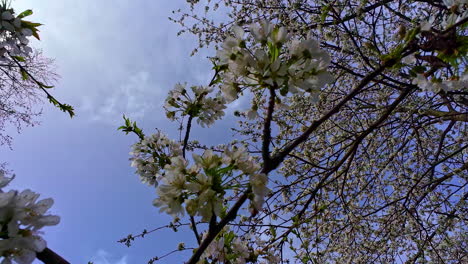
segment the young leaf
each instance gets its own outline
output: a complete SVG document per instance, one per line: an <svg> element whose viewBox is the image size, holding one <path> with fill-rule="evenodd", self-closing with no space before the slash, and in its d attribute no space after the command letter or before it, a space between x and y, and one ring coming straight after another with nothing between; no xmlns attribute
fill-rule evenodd
<svg viewBox="0 0 468 264"><path fill-rule="evenodd" d="M24 57L20 56L10 56L13 58L21 62L25 62L26 61Z"/></svg>
<svg viewBox="0 0 468 264"><path fill-rule="evenodd" d="M59 108L64 112L67 112L70 116L72 119L75 114L74 111L74 109L71 105L65 104L61 104Z"/></svg>
<svg viewBox="0 0 468 264"><path fill-rule="evenodd" d="M47 89L54 88L54 86L44 85L46 84L40 83L38 84L43 88Z"/></svg>
<svg viewBox="0 0 468 264"><path fill-rule="evenodd" d="M20 72L23 80L28 80L29 76L27 72L23 69L21 67Z"/></svg>
<svg viewBox="0 0 468 264"><path fill-rule="evenodd" d="M16 17L20 18L23 18L29 16L33 14L33 11L29 9L27 10L26 10L21 13Z"/></svg>
<svg viewBox="0 0 468 264"><path fill-rule="evenodd" d="M46 97L48 98L50 103L51 103L55 106L59 108L60 110L64 112L68 112L68 113L72 118L75 114L74 113L74 108L70 105L66 104L62 104L56 99L53 96L49 95Z"/></svg>
<svg viewBox="0 0 468 264"><path fill-rule="evenodd" d="M133 122L132 124L131 120L124 115L123 114L123 118L125 122L125 125L118 127L117 131L118 130L121 130L127 134L131 132L135 133L142 141L144 138L145 137L143 132L142 129L137 126L136 122Z"/></svg>
<svg viewBox="0 0 468 264"><path fill-rule="evenodd" d="M37 23L29 21L22 20L21 22L23 27L32 28L30 29L38 27L44 24L38 23Z"/></svg>

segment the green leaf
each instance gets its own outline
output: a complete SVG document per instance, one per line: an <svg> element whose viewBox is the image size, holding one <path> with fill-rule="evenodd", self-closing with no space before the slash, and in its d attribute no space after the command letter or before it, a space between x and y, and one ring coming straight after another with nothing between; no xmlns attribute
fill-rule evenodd
<svg viewBox="0 0 468 264"><path fill-rule="evenodd" d="M28 21L22 20L21 22L23 27L26 27L31 29L34 28L38 27L43 25L44 24Z"/></svg>
<svg viewBox="0 0 468 264"><path fill-rule="evenodd" d="M415 66L410 70L416 74L422 74L426 71L426 67L421 65L416 65L418 66Z"/></svg>
<svg viewBox="0 0 468 264"><path fill-rule="evenodd" d="M24 80L28 80L29 76L27 72L23 69L21 67L20 72L22 76L23 81Z"/></svg>
<svg viewBox="0 0 468 264"><path fill-rule="evenodd" d="M225 234L224 238L224 242L227 247L230 247L232 241L235 237L235 235L232 231L230 232Z"/></svg>
<svg viewBox="0 0 468 264"><path fill-rule="evenodd" d="M40 40L40 37L36 31L33 31L33 36L38 40Z"/></svg>
<svg viewBox="0 0 468 264"><path fill-rule="evenodd" d="M276 228L272 226L270 226L269 230L270 230L271 235L274 239L276 236Z"/></svg>
<svg viewBox="0 0 468 264"><path fill-rule="evenodd" d="M227 210L225 206L222 206L220 215L218 216L221 218L222 218L226 217L227 213Z"/></svg>
<svg viewBox="0 0 468 264"><path fill-rule="evenodd" d="M27 9L29 10L26 10L21 13L16 17L20 18L23 18L29 16L33 14L33 11L31 9Z"/></svg>
<svg viewBox="0 0 468 264"><path fill-rule="evenodd" d="M233 165L229 165L229 166L222 168L219 169L214 173L223 175L230 172L234 169L234 166Z"/></svg>
<svg viewBox="0 0 468 264"><path fill-rule="evenodd" d="M280 93L282 96L286 96L288 92L289 88L288 90L288 86L284 86L280 89Z"/></svg>
<svg viewBox="0 0 468 264"><path fill-rule="evenodd" d="M55 87L53 86L46 85L41 82L38 84L42 87L40 88L50 89Z"/></svg>
<svg viewBox="0 0 468 264"><path fill-rule="evenodd" d="M175 117L175 112L173 111L170 111L166 112L166 114L167 118L172 119Z"/></svg>
<svg viewBox="0 0 468 264"><path fill-rule="evenodd" d="M38 40L40 40L40 37L37 32L39 32L37 30L33 30L33 34L32 35Z"/></svg>
<svg viewBox="0 0 468 264"><path fill-rule="evenodd" d="M72 117L75 115L74 112L74 108L70 105L66 104L62 104L52 96L50 95L48 95L47 98L48 98L50 103L51 103L55 106L59 108L61 111L66 112Z"/></svg>
<svg viewBox="0 0 468 264"><path fill-rule="evenodd" d="M326 210L324 209L327 209L328 206L324 204L325 205L321 205L317 210L318 212L322 212Z"/></svg>
<svg viewBox="0 0 468 264"><path fill-rule="evenodd" d="M331 4L329 4L325 6L322 6L322 10L320 18L321 23L324 23L329 12L332 8Z"/></svg>
<svg viewBox="0 0 468 264"><path fill-rule="evenodd" d="M36 28L42 25L44 24L31 22L30 21L26 21L22 20L21 23L22 27L31 29L33 33L32 34L36 39L40 40L39 33L38 35L39 30Z"/></svg>
<svg viewBox="0 0 468 264"><path fill-rule="evenodd" d="M414 28L412 30L408 31L404 39L406 43L408 43L416 38L417 34L420 32L420 28L418 27Z"/></svg>
<svg viewBox="0 0 468 264"><path fill-rule="evenodd" d="M132 124L131 120L124 115L123 114L123 118L125 122L125 125L119 127L117 130L121 130L127 134L131 132L135 133L142 141L144 138L145 137L143 132L142 129L137 126L136 122L133 122Z"/></svg>
<svg viewBox="0 0 468 264"><path fill-rule="evenodd" d="M74 110L74 109L71 105L65 104L61 104L59 107L59 109L63 111L63 112L67 112L70 116L71 118L75 115Z"/></svg>
<svg viewBox="0 0 468 264"><path fill-rule="evenodd" d="M24 57L20 56L10 56L13 58L19 61L24 62L26 61Z"/></svg>
<svg viewBox="0 0 468 264"><path fill-rule="evenodd" d="M270 62L273 63L279 56L280 51L278 47L271 42L268 42L268 46L270 54Z"/></svg>

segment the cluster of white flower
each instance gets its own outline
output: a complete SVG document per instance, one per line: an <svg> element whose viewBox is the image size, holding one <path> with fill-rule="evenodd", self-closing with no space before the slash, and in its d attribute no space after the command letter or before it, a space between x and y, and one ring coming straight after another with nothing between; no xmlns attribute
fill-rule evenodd
<svg viewBox="0 0 468 264"><path fill-rule="evenodd" d="M244 173L250 176L249 182L253 192L254 196L252 203L253 207L257 210L261 209L264 202L264 198L270 191L267 187L268 179L267 175L263 173L257 173L260 169L259 163L255 162L252 157L248 155L245 148L240 148L234 147L231 149L226 149L224 153L223 162L226 164L234 165L236 169L240 170Z"/></svg>
<svg viewBox="0 0 468 264"><path fill-rule="evenodd" d="M443 0L443 3L447 6L445 7L452 8L461 8L464 4L468 4L468 1L466 0Z"/></svg>
<svg viewBox="0 0 468 264"><path fill-rule="evenodd" d="M444 30L464 19L468 17L468 0L442 0L447 9L443 14L441 23L436 23L436 16L431 16L428 20L421 22L420 27L421 31L432 31L433 28L439 28L436 30ZM412 83L416 85L425 91L429 91L436 92L443 91L464 90L468 89L468 74L465 72L457 76L446 78L428 78L422 74L417 74ZM417 61L414 56L409 56L403 59L403 62L407 64L412 64Z"/></svg>
<svg viewBox="0 0 468 264"><path fill-rule="evenodd" d="M21 19L32 14L32 10L28 10L16 16L13 9L8 9L5 7L0 7L0 60L4 60L7 52L11 54L11 55L20 56L28 55L32 52L32 48L28 46L29 41L28 38L34 35L38 39L37 31L36 27L40 26L42 24L26 21Z"/></svg>
<svg viewBox="0 0 468 264"><path fill-rule="evenodd" d="M185 201L187 214L194 216L197 215L201 216L204 221L209 221L213 214L220 215L223 200L222 199L224 192L220 179L224 176L218 171L221 164L219 156L213 154L212 150L206 150L202 156L192 154L195 164L188 168L188 162L181 157L175 157L171 159L171 164L165 167L166 174L163 180L164 184L160 185L157 189L158 198L154 199L154 205L161 208L160 210L165 212L175 217L184 214L184 210L182 205Z"/></svg>
<svg viewBox="0 0 468 264"><path fill-rule="evenodd" d="M255 162L254 158L248 155L244 148L233 148L231 149L227 148L221 156L215 154L210 150L206 150L202 156L193 153L194 165L188 167L190 163L181 157L172 157L170 163L164 167L166 173L162 179L163 184L159 185L157 189L158 198L155 199L153 204L161 209L159 210L176 217L184 214L183 204L185 203L185 211L192 216L200 216L203 221L209 221L213 214L219 216L222 208L224 193L234 185L232 181L239 183L243 176L249 176L254 195L253 206L259 210L263 204L264 198L270 190L266 187L268 180L267 175L258 173L260 166ZM233 175L234 171L240 171L239 175L233 179L229 180L227 178Z"/></svg>
<svg viewBox="0 0 468 264"><path fill-rule="evenodd" d="M132 146L132 152L130 152L131 158L131 166L137 169L136 173L139 175L142 182L151 186L157 186L159 181L164 174L163 170L165 165L171 163L171 158L179 156L182 154L182 149L179 143L170 139L158 130L157 133L145 138Z"/></svg>
<svg viewBox="0 0 468 264"><path fill-rule="evenodd" d="M446 6L447 10L444 14L442 22L439 24L434 24L435 20L435 16L430 16L428 20L422 22L420 26L422 31L430 31L432 27L441 25L442 29L445 29L451 26L468 17L468 11L467 13L468 4L468 0L443 0L443 4Z"/></svg>
<svg viewBox="0 0 468 264"><path fill-rule="evenodd" d="M153 203L155 207L161 207L160 211L164 212L175 217L180 214L184 213L182 205L184 201L184 196L187 185L186 182L186 168L188 164L186 160L179 156L171 158L171 162L164 167L166 173L164 177L162 177L161 183L157 188L157 193L159 197L155 199Z"/></svg>
<svg viewBox="0 0 468 264"><path fill-rule="evenodd" d="M443 91L464 90L468 90L468 74L465 73L458 79L451 80L435 81L428 80L423 74L417 74L416 78L414 78L412 83L418 86L424 91L429 91L436 92Z"/></svg>
<svg viewBox="0 0 468 264"><path fill-rule="evenodd" d="M264 21L259 24L253 24L249 27L252 38L252 47L246 47L249 40L244 39L245 32L243 28L235 25L232 29L235 37L229 37L225 40L217 54L220 63L227 66L227 70L223 74L223 82L221 88L225 97L228 102L235 100L243 88L249 88L253 91L270 87L278 89L283 96L289 93L310 92L316 100L320 90L324 85L333 81L332 75L326 71L331 61L330 57L325 51L321 50L318 43L309 34L305 40L291 39L286 29L282 27L276 27L268 22Z"/></svg>
<svg viewBox="0 0 468 264"><path fill-rule="evenodd" d="M13 261L20 264L31 264L36 257L36 252L42 252L46 247L46 242L39 236L41 227L48 226L57 225L61 219L57 216L53 215L44 215L53 204L53 200L50 198L37 201L39 195L29 190L25 190L21 192L13 190L4 193L2 189L13 179L5 177L4 173L0 170L0 256L4 258L1 264L11 264Z"/></svg>
<svg viewBox="0 0 468 264"><path fill-rule="evenodd" d="M207 97L213 90L212 88L200 86L191 86L191 88L193 95L189 94L184 84L178 84L170 91L165 104L166 114L169 119L175 120L178 112L183 116L189 115L197 118L197 122L203 127L212 125L216 120L220 119L225 115L224 111L226 102L219 92L215 97Z"/></svg>
<svg viewBox="0 0 468 264"><path fill-rule="evenodd" d="M250 255L248 246L247 241L243 240L238 237L231 231L227 232L225 231L216 238L208 247L202 255L198 263L203 264L209 259L216 261L215 263L224 263L241 264L245 264Z"/></svg>
<svg viewBox="0 0 468 264"><path fill-rule="evenodd" d="M229 230L229 227L225 227L222 231L208 247L202 255L198 263L202 264L209 263L224 263L243 264L248 263L271 264L279 264L281 260L280 256L271 249L275 247L267 247L266 242L259 237L254 235L253 233L248 233L241 238L238 237L234 232ZM205 232L204 237L208 234Z"/></svg>
<svg viewBox="0 0 468 264"><path fill-rule="evenodd" d="M466 0L443 0L443 2L447 8L449 11L450 9L450 14L446 17L442 23L442 26L445 28L451 26L467 17L468 17L467 6L468 8L468 1Z"/></svg>

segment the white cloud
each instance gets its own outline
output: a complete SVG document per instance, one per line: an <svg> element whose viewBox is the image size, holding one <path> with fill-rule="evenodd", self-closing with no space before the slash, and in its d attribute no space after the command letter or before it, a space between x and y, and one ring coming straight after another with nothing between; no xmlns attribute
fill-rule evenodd
<svg viewBox="0 0 468 264"><path fill-rule="evenodd" d="M15 3L15 8L22 10L29 8L34 9L33 21L45 24L41 29L41 42L34 42L34 46L43 48L45 56L55 58L58 72L61 77L53 94L62 101L75 107L77 117L83 117L88 120L111 124L120 124L124 113L134 120L141 120L148 115L153 122L163 119L165 115L160 113L168 90L177 82L206 80L211 77L204 70L210 68L209 61L203 58L199 60L189 59L190 52L196 45L193 38L177 37L176 34L180 27L166 18L173 10L186 5L175 1L144 1L110 0L95 1L89 0L80 1L66 0L58 1L48 0ZM192 83L196 85L203 83Z"/></svg>
<svg viewBox="0 0 468 264"><path fill-rule="evenodd" d="M117 87L112 90L107 90L105 96L93 96L84 99L80 110L90 113L92 121L100 121L114 123L122 118L122 113L134 119L141 119L146 114L157 108L161 108L164 97L164 91L154 83L151 80L149 72L145 71L140 71L135 74L128 76L127 80Z"/></svg>
<svg viewBox="0 0 468 264"><path fill-rule="evenodd" d="M91 260L92 263L93 261L93 264L127 264L127 257L126 255L119 259L115 259L110 253L102 249L99 249L95 255Z"/></svg>

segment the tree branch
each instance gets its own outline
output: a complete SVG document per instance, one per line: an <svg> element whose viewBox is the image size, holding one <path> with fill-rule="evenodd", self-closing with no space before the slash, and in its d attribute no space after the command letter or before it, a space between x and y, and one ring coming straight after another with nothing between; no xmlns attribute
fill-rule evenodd
<svg viewBox="0 0 468 264"><path fill-rule="evenodd" d="M262 155L265 169L266 167L267 169L270 165L270 153L269 148L271 140L271 125L272 119L275 103L275 87L270 87L269 90L270 91L270 95L264 126L263 132L262 149Z"/></svg>
<svg viewBox="0 0 468 264"><path fill-rule="evenodd" d="M385 63L362 79L360 83L344 98L334 107L330 110L321 118L313 122L309 127L304 133L294 140L281 151L276 154L272 159L272 170L278 167L288 154L300 144L307 140L308 137L323 123L339 111L347 102L351 100L368 84L388 67L394 66L395 62L388 61L390 62Z"/></svg>
<svg viewBox="0 0 468 264"><path fill-rule="evenodd" d="M36 254L37 259L38 259L44 263L47 264L71 264L59 255L50 249L49 248L45 248L43 251Z"/></svg>
<svg viewBox="0 0 468 264"><path fill-rule="evenodd" d="M314 131L323 123L336 113L349 101L360 92L363 88L388 67L392 67L395 62L389 61L384 63L374 71L366 76L357 86L354 90L353 90L332 109L324 115L321 119L314 121L306 131L283 150L274 156L270 161L268 165L264 164L261 172L267 174L277 168L288 154L296 147L307 139L313 131ZM202 242L199 247L186 264L196 264L205 250L223 228L225 226L236 217L238 211L242 205L247 199L251 191L250 187L249 189L245 191L239 199L222 220L208 232L207 237Z"/></svg>

